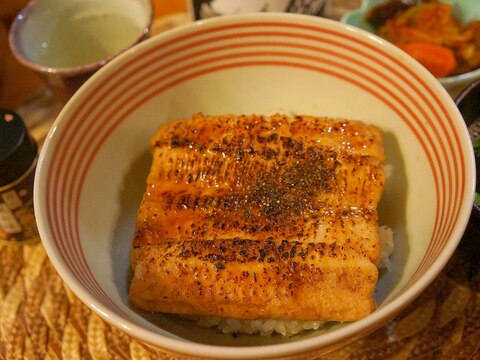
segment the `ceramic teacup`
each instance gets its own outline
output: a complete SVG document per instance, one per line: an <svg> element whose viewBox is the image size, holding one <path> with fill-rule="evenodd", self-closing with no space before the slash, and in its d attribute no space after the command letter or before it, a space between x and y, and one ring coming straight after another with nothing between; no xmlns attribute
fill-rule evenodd
<svg viewBox="0 0 480 360"><path fill-rule="evenodd" d="M153 16L153 6L151 0L33 0L18 13L10 29L9 42L13 53L21 63L39 73L60 100L66 101L97 70L120 53L148 37Z"/></svg>

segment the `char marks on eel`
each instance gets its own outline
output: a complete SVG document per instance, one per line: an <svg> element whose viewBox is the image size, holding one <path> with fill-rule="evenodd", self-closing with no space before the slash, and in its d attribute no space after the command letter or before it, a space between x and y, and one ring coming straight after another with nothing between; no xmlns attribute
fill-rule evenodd
<svg viewBox="0 0 480 360"><path fill-rule="evenodd" d="M358 121L307 116L290 117L278 114L271 116L243 115L206 116L197 113L190 119L173 121L161 127L151 140L152 164L147 180L147 187L138 212L131 259L133 274L129 298L134 306L149 311L246 319L277 319L349 321L361 319L376 307L372 295L378 276L377 265L380 259L380 247L377 210L385 180L382 165L384 158L382 134L376 127Z"/></svg>

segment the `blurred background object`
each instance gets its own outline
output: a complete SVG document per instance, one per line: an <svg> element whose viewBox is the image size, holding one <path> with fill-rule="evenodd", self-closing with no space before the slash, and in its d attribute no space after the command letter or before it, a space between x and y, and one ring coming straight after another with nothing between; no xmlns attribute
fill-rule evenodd
<svg viewBox="0 0 480 360"><path fill-rule="evenodd" d="M396 0L392 1L382 0L362 0L360 7L344 13L340 21L373 33L394 44L425 66L438 80L454 99L467 85L480 78L480 7L478 1L464 0L443 0L439 1L411 0Z"/></svg>
<svg viewBox="0 0 480 360"><path fill-rule="evenodd" d="M165 16L174 14L179 13L185 13L187 10L187 2L184 0L172 0L168 1L162 0L153 0L154 7L155 11L155 18L160 18Z"/></svg>
<svg viewBox="0 0 480 360"><path fill-rule="evenodd" d="M39 76L29 69L20 64L13 56L8 45L8 32L11 24L14 18L18 13L28 2L28 0L0 0L0 106L5 108L16 109L41 92L45 93L45 88L42 81ZM154 9L155 11L152 29L153 34L161 32L185 23L191 21L191 17L189 13L192 8L194 0L153 0ZM361 0L322 0L322 12L324 16L334 19L339 19L343 12L356 8L361 4ZM312 1L302 0L285 1L291 4L292 8L309 3L310 11L315 4Z"/></svg>
<svg viewBox="0 0 480 360"><path fill-rule="evenodd" d="M40 77L33 71L20 64L14 57L8 45L8 35L9 29L13 20L18 13L28 2L28 0L1 0L0 7L0 107L14 109L19 107L33 97L40 91L44 91L44 86ZM176 14L186 14L187 10L187 4L185 0L174 0L170 1L160 0L153 0L155 12L155 20ZM176 23L170 26L162 21L161 27L169 28L177 25L177 20L173 19Z"/></svg>
<svg viewBox="0 0 480 360"><path fill-rule="evenodd" d="M1 0L0 11L0 107L11 108L15 108L19 106L32 96L40 89L42 82L32 71L22 66L13 56L8 45L8 30L13 19L17 13L27 2L27 0Z"/></svg>
<svg viewBox="0 0 480 360"><path fill-rule="evenodd" d="M20 11L11 24L9 32L9 47L16 59L24 66L38 74L61 102L66 102L87 79L107 63L126 50L148 37L153 17L153 5L151 0L37 0L31 2Z"/></svg>
<svg viewBox="0 0 480 360"><path fill-rule="evenodd" d="M33 200L33 187L38 151L38 147L36 143L31 137L21 117L14 112L0 108L0 243L17 245L35 242L40 240L34 215Z"/></svg>
<svg viewBox="0 0 480 360"><path fill-rule="evenodd" d="M222 15L242 14L256 12L285 12L298 13L318 16L322 15L325 4L325 0L247 0L243 1L229 0L190 0L189 4L193 19L199 20Z"/></svg>
<svg viewBox="0 0 480 360"><path fill-rule="evenodd" d="M347 12L360 7L362 0L326 0L324 12L324 16L331 19L338 20Z"/></svg>
<svg viewBox="0 0 480 360"><path fill-rule="evenodd" d="M0 18L6 21L10 22L19 10L28 3L28 0L3 0L1 1L0 12Z"/></svg>

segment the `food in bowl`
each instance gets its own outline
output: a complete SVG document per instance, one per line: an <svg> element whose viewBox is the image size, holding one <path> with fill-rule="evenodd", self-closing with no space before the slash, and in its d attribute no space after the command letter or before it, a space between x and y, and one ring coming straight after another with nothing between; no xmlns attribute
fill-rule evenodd
<svg viewBox="0 0 480 360"><path fill-rule="evenodd" d="M98 315L128 335L180 357L224 359L313 358L360 338L383 326L422 293L441 271L456 248L470 215L473 196L474 172L471 144L464 122L450 96L427 70L390 43L349 25L317 17L263 13L241 16L220 17L180 27L153 37L108 64L85 84L63 108L43 146L35 179L35 211L41 237L51 261L69 288ZM201 328L172 314L138 312L129 302L129 262L136 218L150 164L149 141L159 126L173 119L185 119L198 112L209 114L306 114L362 120L381 129L384 138L386 183L378 211L380 224L387 224L395 234L395 246L389 271L381 271L373 297L378 305L372 313L357 321L328 324L318 331L306 331L293 337L222 334L211 328Z"/></svg>
<svg viewBox="0 0 480 360"><path fill-rule="evenodd" d="M379 35L398 46L422 64L436 77L444 77L462 74L477 69L480 65L480 21L474 21L463 24L454 16L452 4L439 2L435 0L417 1L390 0L373 7L366 13L366 21L373 25Z"/></svg>
<svg viewBox="0 0 480 360"><path fill-rule="evenodd" d="M270 116L242 115L207 116L198 113L190 119L173 121L159 128L151 142L153 161L147 180L147 186L138 213L131 260L133 275L130 290L130 300L134 306L147 311L256 321L260 320L330 321L352 321L360 319L371 313L376 306L372 295L378 278L378 265L381 259L381 247L377 208L385 183L383 136L377 127L357 121L321 117L274 115ZM282 331L287 335L297 332Z"/></svg>

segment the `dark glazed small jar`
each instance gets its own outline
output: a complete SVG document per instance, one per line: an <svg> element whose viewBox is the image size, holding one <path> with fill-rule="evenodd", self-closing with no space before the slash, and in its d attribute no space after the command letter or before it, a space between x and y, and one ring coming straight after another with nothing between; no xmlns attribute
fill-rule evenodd
<svg viewBox="0 0 480 360"><path fill-rule="evenodd" d="M15 113L4 109L0 109L0 242L4 244L22 244L39 240L33 209L33 187L35 170L37 161L38 149L36 142L30 137L21 117Z"/></svg>

